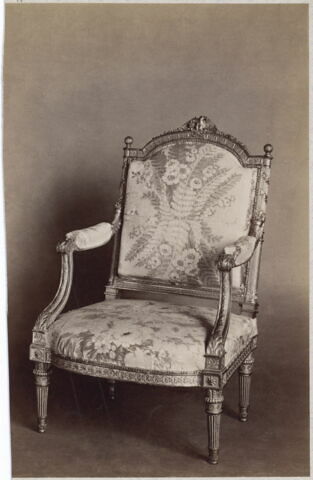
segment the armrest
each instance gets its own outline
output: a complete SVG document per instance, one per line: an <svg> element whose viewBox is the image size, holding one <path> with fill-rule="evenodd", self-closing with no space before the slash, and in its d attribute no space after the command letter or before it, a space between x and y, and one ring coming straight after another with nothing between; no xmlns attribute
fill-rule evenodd
<svg viewBox="0 0 313 480"><path fill-rule="evenodd" d="M109 242L112 237L114 233L113 226L112 224L103 222L91 227L83 229L77 230L67 233L65 237L65 241L61 243L57 246L57 250L61 253L71 250L74 251L80 251L93 249L104 245Z"/></svg>
<svg viewBox="0 0 313 480"><path fill-rule="evenodd" d="M55 296L49 305L43 311L39 316L34 327L33 332L42 332L47 330L64 308L69 296L72 287L73 269L73 252L76 251L86 250L99 247L106 244L110 240L114 233L114 225L107 223L101 223L92 227L67 233L65 241L57 244L57 251L62 254L61 265L61 273L59 287Z"/></svg>
<svg viewBox="0 0 313 480"><path fill-rule="evenodd" d="M219 256L218 265L223 261L223 257L227 256L229 262L233 264L232 268L239 266L247 262L251 257L255 249L257 242L257 238L253 236L243 236L233 243L224 247L223 253Z"/></svg>

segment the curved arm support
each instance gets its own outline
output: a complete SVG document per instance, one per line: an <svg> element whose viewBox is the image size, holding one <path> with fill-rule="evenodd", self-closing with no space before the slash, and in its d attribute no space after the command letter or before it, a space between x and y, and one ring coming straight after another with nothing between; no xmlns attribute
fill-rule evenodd
<svg viewBox="0 0 313 480"><path fill-rule="evenodd" d="M219 303L215 323L207 347L207 355L222 357L225 354L224 345L228 330L229 325L232 295L232 273L231 271L233 263L232 257L228 255L225 255L222 262L218 264L220 279L220 290Z"/></svg>
<svg viewBox="0 0 313 480"><path fill-rule="evenodd" d="M220 279L220 290L219 303L215 323L207 347L207 355L211 355L221 357L225 354L224 347L228 331L231 311L232 293L232 269L245 263L250 260L254 252L258 242L257 238L253 236L245 236L240 238L232 244L225 247L223 253L220 254L217 261L217 267L219 271Z"/></svg>
<svg viewBox="0 0 313 480"><path fill-rule="evenodd" d="M222 270L219 272L220 276L220 292L219 303L217 313L217 317L213 329L212 333L212 337L222 337L223 339L226 337L228 330L232 297L232 274L231 270Z"/></svg>
<svg viewBox="0 0 313 480"><path fill-rule="evenodd" d="M51 302L43 311L39 316L36 322L33 331L46 331L63 309L65 306L69 296L71 290L73 275L73 249L68 251L63 251L61 259L61 272L59 286L57 292L55 296ZM61 252L65 247L64 245L66 242L63 243Z"/></svg>

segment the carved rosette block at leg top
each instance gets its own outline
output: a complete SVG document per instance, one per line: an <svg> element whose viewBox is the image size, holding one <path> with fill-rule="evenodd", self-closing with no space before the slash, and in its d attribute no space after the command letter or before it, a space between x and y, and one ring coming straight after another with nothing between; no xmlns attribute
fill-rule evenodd
<svg viewBox="0 0 313 480"><path fill-rule="evenodd" d="M239 375L239 418L241 422L246 422L248 417L248 412L250 400L251 375L253 370L254 358L253 351L251 352L238 369Z"/></svg>
<svg viewBox="0 0 313 480"><path fill-rule="evenodd" d="M29 359L35 362L41 362L49 364L51 363L51 351L49 347L48 347L44 344L39 344L33 343L30 345L29 354Z"/></svg>
<svg viewBox="0 0 313 480"><path fill-rule="evenodd" d="M35 376L36 393L37 399L38 428L39 433L44 433L46 429L47 425L47 409L48 395L48 391L50 380L50 365L45 363L40 362L36 362L33 372Z"/></svg>
<svg viewBox="0 0 313 480"><path fill-rule="evenodd" d="M109 395L109 399L113 401L115 400L116 396L116 388L115 390L116 381L114 380L108 380Z"/></svg>
<svg viewBox="0 0 313 480"><path fill-rule="evenodd" d="M219 449L220 427L221 417L222 411L223 397L222 390L215 390L207 389L205 397L205 409L207 416L208 440L208 462L211 464L217 464L218 462Z"/></svg>

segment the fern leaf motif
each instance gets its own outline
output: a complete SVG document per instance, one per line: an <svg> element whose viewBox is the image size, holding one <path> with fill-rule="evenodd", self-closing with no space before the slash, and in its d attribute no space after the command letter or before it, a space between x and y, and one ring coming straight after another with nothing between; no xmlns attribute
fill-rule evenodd
<svg viewBox="0 0 313 480"><path fill-rule="evenodd" d="M149 159L144 161L144 166L134 165L130 178L135 183L127 200L126 211L137 211L139 215L125 216L122 237L123 262L128 262L131 271L137 274L179 283L202 284L216 283L215 256L223 241L223 235L213 233L213 226L224 221L224 215L231 211L242 176L241 167L232 155L213 145L203 144L188 140L182 144L175 143L159 147L151 155Z"/></svg>

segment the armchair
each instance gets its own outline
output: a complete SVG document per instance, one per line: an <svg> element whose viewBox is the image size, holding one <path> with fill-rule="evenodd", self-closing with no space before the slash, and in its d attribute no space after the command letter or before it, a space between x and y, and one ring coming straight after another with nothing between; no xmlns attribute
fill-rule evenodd
<svg viewBox="0 0 313 480"><path fill-rule="evenodd" d="M48 390L51 366L86 375L105 378L112 382L124 381L167 386L198 387L203 389L208 428L208 463L218 463L220 428L224 386L235 371L239 372L239 419L247 422L251 376L257 339L257 289L272 152L272 145L265 145L263 155L251 156L244 145L233 137L222 132L205 116L194 118L179 128L154 138L141 149L133 148L133 138L126 137L119 197L113 222L71 232L56 248L61 255L61 275L59 287L55 297L39 316L33 329L30 359L34 362L39 432L46 431ZM104 246L114 237L113 261L104 301L62 314L71 290L73 271L73 252ZM216 300L217 307L191 305L190 297ZM137 291L145 295L144 299L126 299L126 291ZM182 305L172 301L173 295L186 295L186 302ZM165 302L148 299L154 293L163 294Z"/></svg>

